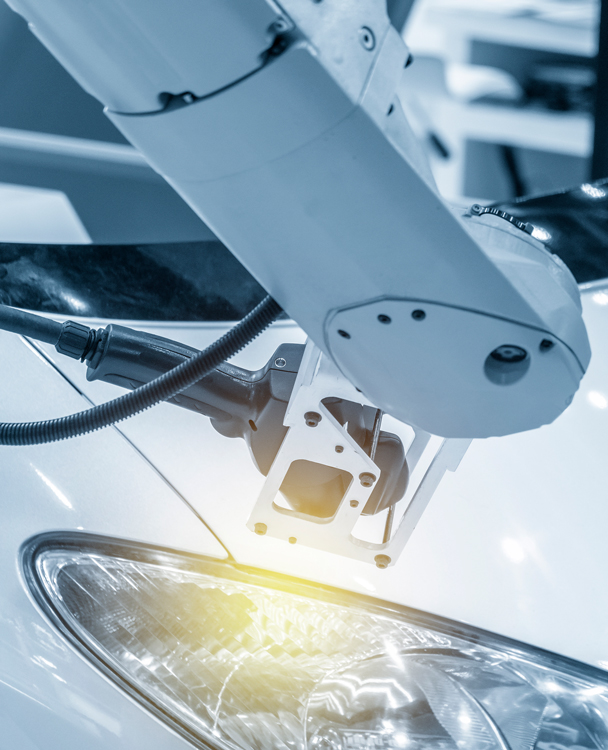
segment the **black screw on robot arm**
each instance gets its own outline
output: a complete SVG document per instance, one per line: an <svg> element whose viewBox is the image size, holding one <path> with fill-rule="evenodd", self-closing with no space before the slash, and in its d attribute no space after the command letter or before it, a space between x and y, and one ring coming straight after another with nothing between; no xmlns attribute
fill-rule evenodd
<svg viewBox="0 0 608 750"><path fill-rule="evenodd" d="M241 321L208 348L157 378L114 400L72 415L47 421L26 423L0 423L0 445L29 445L52 442L85 434L116 423L136 414L162 401L172 398L200 380L247 345L280 315L282 309L269 295ZM63 324L14 309L0 306L0 328L54 344L59 352L83 360L95 355L95 350L103 337L103 331L95 331L72 321Z"/></svg>

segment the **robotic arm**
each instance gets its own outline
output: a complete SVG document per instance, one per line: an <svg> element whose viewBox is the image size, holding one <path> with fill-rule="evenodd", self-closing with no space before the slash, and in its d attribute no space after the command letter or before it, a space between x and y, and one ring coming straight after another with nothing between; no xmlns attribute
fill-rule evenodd
<svg viewBox="0 0 608 750"><path fill-rule="evenodd" d="M455 213L438 196L426 162L401 110L396 91L411 55L387 17L385 0L95 0L10 0L10 5L30 21L33 31L87 90L105 104L107 116L146 157L311 338L284 417L288 431L249 525L260 534L268 530L272 501L296 460L331 467L355 478L331 522L318 524L308 543L329 547L336 543L318 541L336 521L348 530L368 503L380 470L374 460L379 437L372 419L360 441L344 430L349 421L330 409L332 397L364 408L388 413L412 426L417 436L408 452L417 455L430 434L463 440L442 466L450 468L467 439L520 432L553 421L571 401L591 357L576 285L567 268L532 236L532 229L499 212L479 208ZM307 534L299 509L300 539Z"/></svg>
<svg viewBox="0 0 608 750"><path fill-rule="evenodd" d="M165 177L336 366L374 404L403 421L440 436L467 438L509 434L550 422L561 413L575 391L591 357L575 285L567 270L524 230L492 214L457 216L440 200L395 94L410 53L389 21L384 0L180 0L176 3L145 0L11 0L11 5L31 22L33 30L88 91L104 103L108 117Z"/></svg>

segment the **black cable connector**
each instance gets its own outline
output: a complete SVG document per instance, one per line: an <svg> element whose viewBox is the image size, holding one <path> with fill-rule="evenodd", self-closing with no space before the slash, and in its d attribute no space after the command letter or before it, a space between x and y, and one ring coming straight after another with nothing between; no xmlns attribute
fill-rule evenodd
<svg viewBox="0 0 608 750"><path fill-rule="evenodd" d="M93 329L76 322L69 320L63 323L60 335L55 345L56 350L61 354L77 359L83 362L91 355L94 350L99 339L99 333Z"/></svg>
<svg viewBox="0 0 608 750"><path fill-rule="evenodd" d="M40 422L20 423L0 423L0 445L22 446L53 442L85 434L114 424L175 396L200 380L251 342L281 314L282 308L269 295L243 319L219 339L202 352L155 379L116 399L84 411L64 417ZM0 306L0 328L54 344L58 351L83 361L92 357L103 336L103 329L95 331L72 321L62 324L43 317Z"/></svg>
<svg viewBox="0 0 608 750"><path fill-rule="evenodd" d="M58 322L48 318L30 313L5 305L0 305L0 329L12 332L54 345L59 353L83 361L89 358L98 341L100 333L82 324L69 320L63 323Z"/></svg>

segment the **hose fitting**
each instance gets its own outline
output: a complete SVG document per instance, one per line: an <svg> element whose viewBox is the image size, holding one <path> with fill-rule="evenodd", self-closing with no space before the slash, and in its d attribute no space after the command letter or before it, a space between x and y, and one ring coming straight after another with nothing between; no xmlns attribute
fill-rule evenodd
<svg viewBox="0 0 608 750"><path fill-rule="evenodd" d="M75 359L79 359L83 362L86 358L93 348L98 334L95 330L74 321L68 320L63 323L59 337L55 346L57 352Z"/></svg>

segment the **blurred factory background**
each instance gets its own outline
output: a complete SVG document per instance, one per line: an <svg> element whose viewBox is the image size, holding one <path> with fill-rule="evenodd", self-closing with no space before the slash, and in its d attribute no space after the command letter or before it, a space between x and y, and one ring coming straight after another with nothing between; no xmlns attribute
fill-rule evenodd
<svg viewBox="0 0 608 750"><path fill-rule="evenodd" d="M419 0L414 6L403 33L417 61L404 75L402 97L413 126L429 147L440 192L450 199L508 200L520 196L556 190L608 175L608 169L593 164L593 139L596 96L600 0Z"/></svg>
<svg viewBox="0 0 608 750"><path fill-rule="evenodd" d="M101 104L81 88L29 30L25 21L0 0L0 241L118 243L184 241L211 239L213 235L186 205L145 162L104 115Z"/></svg>
<svg viewBox="0 0 608 750"><path fill-rule="evenodd" d="M413 127L428 151L439 188L446 198L458 202L508 201L518 196L562 189L608 175L608 100L604 69L608 67L607 43L598 46L601 8L597 0L389 0L389 11L414 53L414 63L404 73L400 96ZM210 240L213 235L170 188L152 171L104 116L100 104L80 88L36 39L22 19L0 1L0 241L128 243ZM603 35L608 35L608 18L603 24Z"/></svg>

